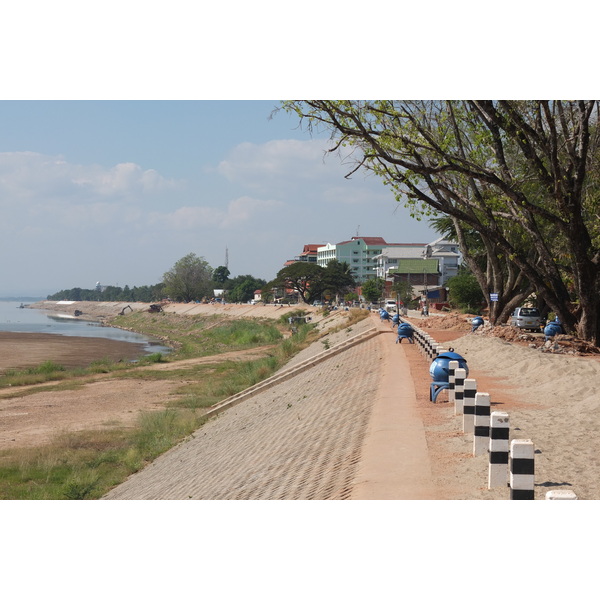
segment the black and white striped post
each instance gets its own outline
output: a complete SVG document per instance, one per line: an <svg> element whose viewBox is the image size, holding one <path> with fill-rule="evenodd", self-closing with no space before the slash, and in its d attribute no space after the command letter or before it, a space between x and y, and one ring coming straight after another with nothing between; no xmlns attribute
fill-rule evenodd
<svg viewBox="0 0 600 600"><path fill-rule="evenodd" d="M448 391L448 398L451 403L455 402L455 372L458 367L459 369L459 362L454 360L450 360L448 364L448 380L449 384ZM455 409L455 414L459 414L456 411L456 406Z"/></svg>
<svg viewBox="0 0 600 600"><path fill-rule="evenodd" d="M455 404L455 414L458 415L463 414L463 431L465 432L472 433L473 431L475 408L475 399L477 391L477 384L475 379L465 379L464 383L463 398L461 402ZM467 415L466 420L464 415Z"/></svg>
<svg viewBox="0 0 600 600"><path fill-rule="evenodd" d="M473 445L473 456L478 456L487 452L489 448L490 430L490 395L487 393L477 392L475 396L474 432ZM466 396L466 388L465 393Z"/></svg>
<svg viewBox="0 0 600 600"><path fill-rule="evenodd" d="M508 482L509 444L509 416L507 412L493 411L490 416L489 464L488 475L488 490L497 487L506 486Z"/></svg>
<svg viewBox="0 0 600 600"><path fill-rule="evenodd" d="M534 500L534 445L532 441L528 439L517 439L511 441L510 448L510 500Z"/></svg>
<svg viewBox="0 0 600 600"><path fill-rule="evenodd" d="M466 369L458 367L460 368L455 369L454 395L455 399L455 406L457 402L462 406L464 391L464 385L465 379L467 375Z"/></svg>

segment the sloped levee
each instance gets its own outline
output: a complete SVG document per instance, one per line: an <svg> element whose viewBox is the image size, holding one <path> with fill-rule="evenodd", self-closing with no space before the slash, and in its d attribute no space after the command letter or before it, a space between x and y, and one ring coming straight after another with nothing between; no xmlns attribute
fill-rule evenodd
<svg viewBox="0 0 600 600"><path fill-rule="evenodd" d="M294 375L233 405L203 426L188 440L161 456L148 467L108 493L104 499L322 499L348 499L352 492L352 485L379 381L378 365L379 361L377 338L360 334L353 342L317 358L310 359L311 365L296 365Z"/></svg>

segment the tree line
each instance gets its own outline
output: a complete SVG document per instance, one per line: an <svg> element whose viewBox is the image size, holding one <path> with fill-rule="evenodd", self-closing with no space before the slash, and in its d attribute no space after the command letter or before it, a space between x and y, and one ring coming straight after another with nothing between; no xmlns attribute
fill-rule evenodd
<svg viewBox="0 0 600 600"><path fill-rule="evenodd" d="M248 275L242 275L230 278L230 272L224 265L213 269L203 257L190 253L177 261L170 270L163 274L162 281L154 285L135 286L131 287L108 286L86 289L77 287L46 296L48 300L135 302L155 303L168 298L177 302L192 302L211 301L215 295L214 289L224 290L225 299L230 302L246 302L252 299L255 291L265 285L265 280Z"/></svg>

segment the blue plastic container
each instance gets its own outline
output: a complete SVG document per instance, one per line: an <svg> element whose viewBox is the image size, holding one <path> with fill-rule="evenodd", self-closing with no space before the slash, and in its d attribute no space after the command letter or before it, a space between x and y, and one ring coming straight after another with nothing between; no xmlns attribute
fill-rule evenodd
<svg viewBox="0 0 600 600"><path fill-rule="evenodd" d="M457 361L459 364L459 368L464 368L468 377L468 372L469 372L466 359L457 353L449 351L437 356L432 362L430 366L430 374L435 383L448 383L449 379L449 361Z"/></svg>
<svg viewBox="0 0 600 600"><path fill-rule="evenodd" d="M548 323L544 329L544 334L547 339L555 336L562 333L562 329L561 324L555 321L551 321L553 322Z"/></svg>

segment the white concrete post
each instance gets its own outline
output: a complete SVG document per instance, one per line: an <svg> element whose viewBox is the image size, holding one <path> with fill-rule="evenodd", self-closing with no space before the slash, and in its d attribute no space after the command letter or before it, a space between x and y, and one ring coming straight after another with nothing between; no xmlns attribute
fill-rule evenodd
<svg viewBox="0 0 600 600"><path fill-rule="evenodd" d="M569 490L553 490L546 493L545 500L576 500L578 499L576 495L573 491Z"/></svg>
<svg viewBox="0 0 600 600"><path fill-rule="evenodd" d="M470 416L469 427L468 431L469 433L473 432L473 422L475 399L477 388L476 379L464 379L463 400L460 402L455 402L455 415L464 415L466 411ZM467 431L464 427L465 422L463 417L463 431Z"/></svg>
<svg viewBox="0 0 600 600"><path fill-rule="evenodd" d="M488 475L488 490L497 487L506 486L508 482L509 442L509 417L507 412L493 411L490 416L489 464Z"/></svg>
<svg viewBox="0 0 600 600"><path fill-rule="evenodd" d="M534 446L532 441L527 439L512 440L510 447L510 500L534 500Z"/></svg>
<svg viewBox="0 0 600 600"><path fill-rule="evenodd" d="M489 448L490 431L490 395L486 393L477 392L475 396L474 432L473 447L473 456L478 456L487 452Z"/></svg>
<svg viewBox="0 0 600 600"><path fill-rule="evenodd" d="M459 366L459 362L455 360L450 360L448 364L449 370L449 379L448 396L450 403L455 402L455 371ZM455 410L455 414L459 414Z"/></svg>
<svg viewBox="0 0 600 600"><path fill-rule="evenodd" d="M466 388L464 389L460 399L457 397L457 404L460 400L461 412L455 414L463 414L463 433L474 433L475 399L477 391L476 380L471 379L469 385L468 394Z"/></svg>
<svg viewBox="0 0 600 600"><path fill-rule="evenodd" d="M455 407L457 403L462 406L463 400L464 389L464 385L465 379L467 375L466 369L458 367L460 368L455 369L454 395L455 399Z"/></svg>

